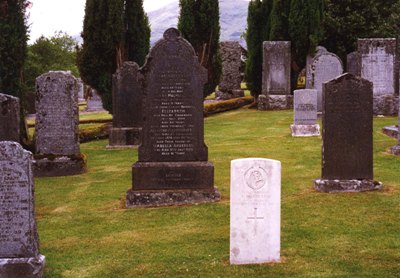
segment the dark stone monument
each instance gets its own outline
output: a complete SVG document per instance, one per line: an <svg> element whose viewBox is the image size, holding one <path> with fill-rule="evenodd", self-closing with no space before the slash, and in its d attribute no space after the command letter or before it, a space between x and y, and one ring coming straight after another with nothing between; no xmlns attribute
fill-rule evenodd
<svg viewBox="0 0 400 278"><path fill-rule="evenodd" d="M182 37L177 29L171 28L164 32L164 39L160 40L152 49L142 70L144 77L144 117L142 137L142 142L139 148L139 161L132 165L133 179L133 188L127 192L126 207L142 207L176 205L195 203L214 202L220 200L220 194L214 186L214 165L208 161L208 149L204 142L203 95L203 87L207 79L207 72L199 63L192 46Z"/></svg>
<svg viewBox="0 0 400 278"><path fill-rule="evenodd" d="M39 242L36 225L34 209L34 181L32 173L32 154L21 147L18 142L0 141L0 277L5 278L41 278L45 262L45 257L39 254Z"/></svg>
<svg viewBox="0 0 400 278"><path fill-rule="evenodd" d="M225 100L242 97L244 96L244 92L241 88L241 84L242 78L240 70L242 61L241 59L242 51L241 45L236 41L226 41L220 43L220 52L222 63L222 73L220 82L216 94L216 98L221 100Z"/></svg>
<svg viewBox="0 0 400 278"><path fill-rule="evenodd" d="M117 148L132 147L135 145L139 145L142 122L142 99L143 97L141 80L142 76L139 70L139 66L133 62L125 62L121 68L113 75L113 126L110 132L108 148Z"/></svg>
<svg viewBox="0 0 400 278"><path fill-rule="evenodd" d="M35 132L36 150L34 166L34 172L35 176L61 176L81 174L86 171L86 162L84 156L80 153L79 136L79 124L78 101L77 81L74 76L67 72L55 71L40 75L36 80L37 95L36 102L36 123Z"/></svg>
<svg viewBox="0 0 400 278"><path fill-rule="evenodd" d="M322 119L323 123L322 172L322 178L315 181L314 186L316 190L324 192L358 192L363 191L378 190L382 188L382 184L373 180L373 138L372 83L366 80L351 74L344 74L335 79L323 84L323 115Z"/></svg>
<svg viewBox="0 0 400 278"><path fill-rule="evenodd" d="M259 97L258 102L258 110L271 110L288 109L292 107L293 103L293 97L291 94L290 78L291 70L291 42L287 41L267 41L263 43L263 64L262 87L262 93Z"/></svg>
<svg viewBox="0 0 400 278"><path fill-rule="evenodd" d="M18 98L8 95L4 94L0 94L0 141L11 141L20 142L20 102Z"/></svg>
<svg viewBox="0 0 400 278"><path fill-rule="evenodd" d="M294 137L301 137L320 136L320 127L317 123L317 90L309 89L302 90L294 90L294 123L291 127L292 135Z"/></svg>
<svg viewBox="0 0 400 278"><path fill-rule="evenodd" d="M396 39L392 38L378 39L358 39L358 52L360 53L361 77L373 82L373 108L374 114L381 115L394 115L398 113L398 101L399 79L399 69L397 48L398 48Z"/></svg>
<svg viewBox="0 0 400 278"><path fill-rule="evenodd" d="M347 55L347 72L360 77L361 73L360 56L358 52L356 51L352 52Z"/></svg>

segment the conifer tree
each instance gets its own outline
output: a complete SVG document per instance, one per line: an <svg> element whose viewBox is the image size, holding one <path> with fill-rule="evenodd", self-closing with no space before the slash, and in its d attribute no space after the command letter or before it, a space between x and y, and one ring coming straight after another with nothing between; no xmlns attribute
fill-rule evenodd
<svg viewBox="0 0 400 278"><path fill-rule="evenodd" d="M280 41L289 40L288 26L289 24L290 0L273 0L272 10L270 16L271 24L270 31L267 38L271 41Z"/></svg>
<svg viewBox="0 0 400 278"><path fill-rule="evenodd" d="M78 67L83 81L98 91L102 98L104 107L108 111L112 112L112 75L125 60L132 60L142 65L149 49L150 31L147 17L143 9L143 0L86 0L85 15L82 35L84 42L78 54Z"/></svg>
<svg viewBox="0 0 400 278"><path fill-rule="evenodd" d="M218 0L180 0L180 14L178 24L178 28L182 34L182 36L192 44L199 59L200 64L208 70L208 83L205 85L203 93L205 97L214 92L217 85L218 85L221 73L221 61L219 53L219 39L220 35L219 12L219 4Z"/></svg>

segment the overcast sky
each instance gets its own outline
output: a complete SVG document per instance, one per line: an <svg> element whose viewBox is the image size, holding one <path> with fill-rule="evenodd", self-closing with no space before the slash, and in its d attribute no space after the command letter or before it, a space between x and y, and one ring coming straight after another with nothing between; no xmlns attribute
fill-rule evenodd
<svg viewBox="0 0 400 278"><path fill-rule="evenodd" d="M36 39L42 35L46 37L52 36L57 31L63 31L72 36L79 35L82 29L83 20L84 14L85 0L31 0L32 6L29 10L30 15L29 19L30 29L30 43L33 43ZM144 0L144 7L147 13L157 9L177 0Z"/></svg>

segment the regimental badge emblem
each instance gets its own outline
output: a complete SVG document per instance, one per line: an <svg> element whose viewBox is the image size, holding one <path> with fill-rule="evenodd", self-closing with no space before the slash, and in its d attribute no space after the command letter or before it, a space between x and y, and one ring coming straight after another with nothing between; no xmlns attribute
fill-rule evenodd
<svg viewBox="0 0 400 278"><path fill-rule="evenodd" d="M258 190L264 187L266 183L267 179L267 172L262 168L258 166L253 166L245 172L245 176L244 174L245 180L247 185L254 190Z"/></svg>

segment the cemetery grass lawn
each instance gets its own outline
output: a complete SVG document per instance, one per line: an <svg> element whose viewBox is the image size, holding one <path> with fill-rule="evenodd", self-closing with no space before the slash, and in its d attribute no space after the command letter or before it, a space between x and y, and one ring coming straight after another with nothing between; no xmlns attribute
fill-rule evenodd
<svg viewBox="0 0 400 278"><path fill-rule="evenodd" d="M125 193L131 186L131 165L137 158L137 150L106 150L107 140L95 141L81 145L82 152L88 156L88 172L81 176L36 179L36 209L42 254L46 256L45 277L272 277L400 277L400 158L387 154L386 150L396 144L396 140L382 134L381 127L397 123L396 117L374 118L374 159L375 179L384 182L384 191L355 194L324 194L315 192L312 188L313 179L320 177L321 159L321 138L292 138L289 129L293 115L291 111L274 112L263 112L242 109L210 117L205 120L205 140L209 150L209 160L215 164L215 181L223 197L221 203L176 207L124 210ZM281 249L282 263L269 265L229 266L229 204L230 160L244 157L264 157L282 161L282 226Z"/></svg>

